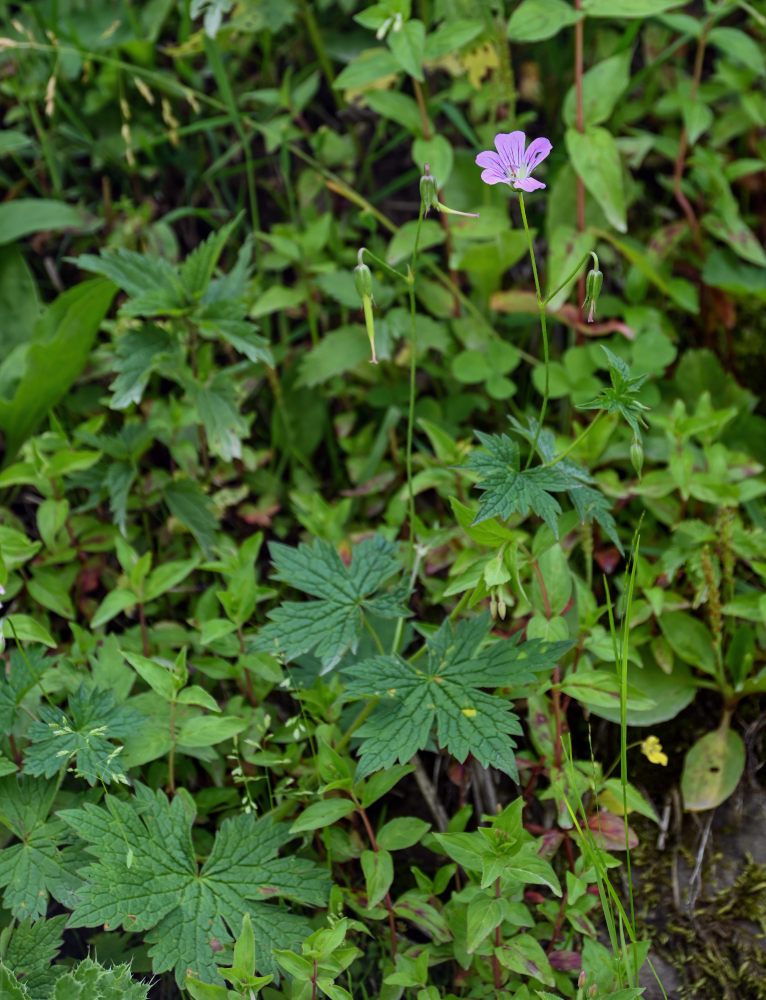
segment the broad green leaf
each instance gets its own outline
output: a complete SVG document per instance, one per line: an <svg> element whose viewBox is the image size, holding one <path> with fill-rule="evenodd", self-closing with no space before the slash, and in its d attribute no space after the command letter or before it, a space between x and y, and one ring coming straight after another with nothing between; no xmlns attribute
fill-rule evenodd
<svg viewBox="0 0 766 1000"><path fill-rule="evenodd" d="M445 21L438 27L428 33L425 43L424 56L426 60L434 60L450 54L465 46L480 34L484 29L484 23L480 20L449 19Z"/></svg>
<svg viewBox="0 0 766 1000"><path fill-rule="evenodd" d="M91 622L91 628L98 628L105 624L122 612L135 605L139 599L133 591L122 589L109 592L94 613Z"/></svg>
<svg viewBox="0 0 766 1000"><path fill-rule="evenodd" d="M659 619L660 627L665 638L676 655L686 662L711 675L715 675L716 665L712 636L706 625L698 619L685 612L664 612Z"/></svg>
<svg viewBox="0 0 766 1000"><path fill-rule="evenodd" d="M46 821L57 789L57 782L32 779L25 775L9 775L0 779L0 822L11 831L19 841L5 846L0 854L0 886L4 886L3 904L20 922L26 919L36 921L45 914L50 894L60 902L69 901L68 894L76 887L78 880L71 872L68 859L58 846L62 840L63 828L57 820ZM32 956L24 956L28 962Z"/></svg>
<svg viewBox="0 0 766 1000"><path fill-rule="evenodd" d="M555 987L556 983L553 971L544 950L536 939L531 934L523 933L514 936L494 950L494 954L505 968L524 976L538 979L546 985Z"/></svg>
<svg viewBox="0 0 766 1000"><path fill-rule="evenodd" d="M126 651L123 655L128 662L149 686L166 701L172 701L180 684L176 683L174 676L168 668L140 654Z"/></svg>
<svg viewBox="0 0 766 1000"><path fill-rule="evenodd" d="M581 19L583 15L576 10L573 4L566 3L565 0L523 0L512 12L508 25L508 38L514 42L534 42L554 37L561 30Z"/></svg>
<svg viewBox="0 0 766 1000"><path fill-rule="evenodd" d="M378 830L376 840L378 846L389 851L405 849L412 846L421 840L430 827L426 821L413 817L398 817L391 820Z"/></svg>
<svg viewBox="0 0 766 1000"><path fill-rule="evenodd" d="M419 138L414 141L412 148L412 158L417 168L423 173L425 164L429 165L430 173L435 179L439 188L447 184L452 171L454 160L453 146L442 134L436 134L431 139Z"/></svg>
<svg viewBox="0 0 766 1000"><path fill-rule="evenodd" d="M355 786L355 791L359 798L362 805L365 810L389 791L405 776L413 772L416 768L411 764L395 764L383 771L373 774L368 778Z"/></svg>
<svg viewBox="0 0 766 1000"><path fill-rule="evenodd" d="M204 866L198 867L191 838L194 809L189 795L179 794L170 802L161 791L154 792L137 782L135 798L124 800L111 797L108 809L88 803L81 808L64 810L59 814L87 843L94 860L79 871L83 880L69 923L70 927L118 926L144 936L155 974L173 969L180 988L189 974L204 982L223 984L209 940L214 936L226 946L241 929L244 914L250 912L256 947L256 965L259 971L277 972L270 951L276 945L296 948L311 930L304 918L266 900L280 897L325 907L329 883L326 873L311 862L294 856L278 858L278 850L291 839L285 825L241 813L222 822ZM126 839L133 855L128 865Z"/></svg>
<svg viewBox="0 0 766 1000"><path fill-rule="evenodd" d="M628 86L632 56L632 49L627 49L597 63L584 74L582 82L584 123L586 127L598 125L608 120ZM576 126L575 90L573 85L568 91L563 104L562 115L565 124L570 127Z"/></svg>
<svg viewBox="0 0 766 1000"><path fill-rule="evenodd" d="M749 35L740 29L722 26L716 26L711 29L707 35L708 41L722 52L727 57L736 59L761 76L766 70L766 63L762 47Z"/></svg>
<svg viewBox="0 0 766 1000"><path fill-rule="evenodd" d="M348 64L335 79L334 88L351 89L361 88L383 77L398 74L400 70L400 64L391 52L385 48L365 49L363 53Z"/></svg>
<svg viewBox="0 0 766 1000"><path fill-rule="evenodd" d="M346 566L333 545L317 538L311 546L303 544L294 549L279 543L271 543L270 552L276 570L275 578L318 599L310 602L286 601L268 613L272 621L260 630L257 648L262 651L280 650L289 661L312 650L322 661L324 671L330 670L347 650L355 651L364 626L366 612L384 618L409 617L409 612L401 603L399 591L381 591L385 584L400 573L395 546L379 535L364 540L354 547L350 565Z"/></svg>
<svg viewBox="0 0 766 1000"><path fill-rule="evenodd" d="M32 723L25 734L32 744L27 748L24 760L24 772L37 776L53 777L66 765L91 785L113 781L126 782L120 759L121 746L113 741L121 741L142 723L142 717L134 709L117 705L112 692L95 689L88 691L82 686L69 697L67 713L48 705L41 705L38 711L41 721Z"/></svg>
<svg viewBox="0 0 766 1000"><path fill-rule="evenodd" d="M734 791L743 773L745 764L745 749L741 737L726 724L696 741L686 755L681 778L681 790L685 810L690 811L702 811L715 808L727 799Z"/></svg>
<svg viewBox="0 0 766 1000"><path fill-rule="evenodd" d="M34 144L33 140L23 132L9 129L4 129L0 135L0 156L13 155Z"/></svg>
<svg viewBox="0 0 766 1000"><path fill-rule="evenodd" d="M41 309L36 283L19 247L13 245L0 248L0 313L3 317L3 347L4 357L8 355L13 348L30 340L33 334L34 325L39 317Z"/></svg>
<svg viewBox="0 0 766 1000"><path fill-rule="evenodd" d="M188 720L181 728L177 737L179 745L191 747L206 747L215 745L229 739L247 728L248 724L246 719L230 716L204 716Z"/></svg>
<svg viewBox="0 0 766 1000"><path fill-rule="evenodd" d="M370 360L370 347L365 327L360 324L348 324L326 334L317 345L303 355L299 364L299 373L296 385L312 388L326 382L332 377L343 374Z"/></svg>
<svg viewBox="0 0 766 1000"><path fill-rule="evenodd" d="M423 124L415 99L406 94L397 91L371 90L365 94L365 100L368 106L378 114L404 127L410 134L417 135L422 134Z"/></svg>
<svg viewBox="0 0 766 1000"><path fill-rule="evenodd" d="M53 638L47 628L37 619L25 614L12 614L0 619L0 629L6 640L15 640L21 642L41 643L51 648L56 648L58 644Z"/></svg>
<svg viewBox="0 0 766 1000"><path fill-rule="evenodd" d="M645 18L684 5L688 0L583 0L583 12L590 17L623 18Z"/></svg>
<svg viewBox="0 0 766 1000"><path fill-rule="evenodd" d="M427 657L424 665L411 665L396 655L380 656L348 666L347 672L352 678L346 689L351 697L381 699L369 718L355 733L362 740L358 776L388 767L396 761L405 762L426 746L435 724L437 742L461 762L471 753L484 767L491 764L514 777L517 773L511 736L522 732L508 700L478 690L531 682L538 670L550 668L556 655L569 647L569 643L543 644L536 640L516 645L506 641L485 645L490 623L487 614L469 621L460 621L455 631L447 620L427 642Z"/></svg>
<svg viewBox="0 0 766 1000"><path fill-rule="evenodd" d="M609 223L622 234L627 231L625 200L623 187L622 170L618 149L613 136L604 128L593 126L582 133L569 127L565 134L565 141L573 167L582 180L587 190L600 205Z"/></svg>
<svg viewBox="0 0 766 1000"><path fill-rule="evenodd" d="M67 392L84 367L99 328L115 294L114 284L101 280L84 282L61 294L36 322L31 341L19 347L0 363L0 386L7 387L0 394L0 427L6 435L6 462L14 455L22 443Z"/></svg>
<svg viewBox="0 0 766 1000"><path fill-rule="evenodd" d="M403 22L398 30L391 30L387 35L387 39L391 52L400 68L411 76L420 81L424 80L422 68L425 44L425 28L424 23L416 19Z"/></svg>
<svg viewBox="0 0 766 1000"><path fill-rule="evenodd" d="M751 230L735 212L729 212L725 218L713 213L706 213L701 220L704 227L717 238L728 245L739 256L750 263L766 268L766 253Z"/></svg>
<svg viewBox="0 0 766 1000"><path fill-rule="evenodd" d="M0 245L12 243L34 233L65 229L93 229L93 224L88 222L83 212L75 207L60 201L39 198L21 198L3 202L0 206Z"/></svg>
<svg viewBox="0 0 766 1000"><path fill-rule="evenodd" d="M382 850L375 851L367 850L362 853L360 860L365 879L367 899L367 908L372 909L381 901L388 891L393 881L393 861L392 856L388 851Z"/></svg>
<svg viewBox="0 0 766 1000"><path fill-rule="evenodd" d="M170 511L194 536L206 555L212 550L218 525L216 518L212 510L210 501L200 485L196 481L186 478L178 478L168 483L163 492L164 497Z"/></svg>
<svg viewBox="0 0 766 1000"><path fill-rule="evenodd" d="M472 954L499 925L503 921L505 913L505 900L498 898L488 900L484 895L475 897L469 904L466 911L466 937L465 946L467 954Z"/></svg>
<svg viewBox="0 0 766 1000"><path fill-rule="evenodd" d="M293 823L290 828L290 833L296 833L319 829L333 824L352 813L355 808L354 804L350 799L342 798L330 798L313 803L307 807Z"/></svg>
<svg viewBox="0 0 766 1000"><path fill-rule="evenodd" d="M418 228L417 220L412 220L403 224L392 238L387 249L386 259L389 264L395 265L409 259L412 255ZM426 219L421 223L418 247L420 252L443 243L445 238L443 229L438 221L431 219Z"/></svg>
<svg viewBox="0 0 766 1000"><path fill-rule="evenodd" d="M174 561L160 565L153 570L146 581L143 595L146 602L153 600L166 593L183 581L195 569L199 561L196 557L191 559Z"/></svg>

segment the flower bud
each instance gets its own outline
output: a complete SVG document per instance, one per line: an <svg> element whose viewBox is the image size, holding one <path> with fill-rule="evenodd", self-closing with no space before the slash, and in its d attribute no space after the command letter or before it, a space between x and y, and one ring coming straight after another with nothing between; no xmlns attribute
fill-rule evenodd
<svg viewBox="0 0 766 1000"><path fill-rule="evenodd" d="M420 179L420 189L421 203L424 215L426 215L431 207L438 208L438 196L436 179L430 173L427 162L424 166L424 173Z"/></svg>
<svg viewBox="0 0 766 1000"><path fill-rule="evenodd" d="M354 269L353 273L355 286L358 293L363 300L365 296L372 298L372 275L368 266L363 263L359 263Z"/></svg>
<svg viewBox="0 0 766 1000"><path fill-rule="evenodd" d="M595 315L595 311L603 280L603 273L596 268L592 268L588 273L586 277L586 296L582 308L589 307L587 319L589 323L593 322Z"/></svg>
<svg viewBox="0 0 766 1000"><path fill-rule="evenodd" d="M634 439L630 449L630 457L633 466L639 479L641 478L644 459L644 453L642 445L638 439Z"/></svg>

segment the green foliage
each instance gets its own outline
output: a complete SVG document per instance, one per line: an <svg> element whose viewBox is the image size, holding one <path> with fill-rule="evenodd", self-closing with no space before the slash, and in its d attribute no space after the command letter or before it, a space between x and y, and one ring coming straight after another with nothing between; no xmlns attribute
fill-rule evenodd
<svg viewBox="0 0 766 1000"><path fill-rule="evenodd" d="M762 378L766 257L761 241L766 27L754 4L688 4L666 0L525 0L511 4L195 0L19 2L0 24L0 176L6 196L0 208L0 602L0 886L6 926L0 933L0 994L29 998L146 997L150 973L159 992L207 1000L486 997L633 998L649 941L638 941L616 854L641 841L678 784L686 811L715 808L732 793L759 746L756 720L766 691L766 438ZM513 186L484 184L474 157L513 130L553 144L522 210ZM621 726L620 778L604 755L617 739L593 714ZM579 281L590 267L603 276L596 313L593 278L583 305ZM635 535L629 575L619 571ZM354 282L364 262L364 304Z"/></svg>
<svg viewBox="0 0 766 1000"><path fill-rule="evenodd" d="M402 764L427 745L435 722L438 745L448 750L460 762L470 754L486 767L491 762L513 778L518 778L511 735L520 735L521 728L506 699L482 692L479 688L522 685L534 681L536 672L551 669L557 657L568 647L563 643L546 644L534 639L516 646L505 640L485 645L490 625L487 615L458 623L456 629L447 621L426 642L426 663L422 669L397 656L379 656L347 668L352 678L346 689L351 696L380 698L372 715L356 733L361 740L359 774L363 776L390 766L397 758Z"/></svg>
<svg viewBox="0 0 766 1000"><path fill-rule="evenodd" d="M259 631L259 648L280 650L288 661L312 650L321 660L324 673L335 666L347 650L355 652L368 615L389 619L410 614L402 602L403 593L397 588L382 591L383 586L400 573L394 547L381 536L377 535L359 543L354 549L348 567L344 564L334 547L319 538L310 546L302 544L295 549L274 542L270 548L276 578L316 598L313 602L284 602L268 614L273 622Z"/></svg>
<svg viewBox="0 0 766 1000"><path fill-rule="evenodd" d="M257 822L245 813L227 820L222 824L205 864L198 869L190 833L196 811L189 796L178 794L171 802L162 794L137 784L135 798L126 802L111 798L106 808L87 804L81 809L63 810L60 815L88 845L86 849L98 859L79 871L82 880L68 925L76 927L103 925L144 932L155 973L173 969L180 987L188 972L212 983L219 979L211 937L226 942L248 911L258 933L258 968L270 968L270 950L277 941L300 941L308 926L301 916L268 900L278 897L322 906L328 886L325 874L310 862L276 857L280 848L290 839L286 827L266 819Z"/></svg>

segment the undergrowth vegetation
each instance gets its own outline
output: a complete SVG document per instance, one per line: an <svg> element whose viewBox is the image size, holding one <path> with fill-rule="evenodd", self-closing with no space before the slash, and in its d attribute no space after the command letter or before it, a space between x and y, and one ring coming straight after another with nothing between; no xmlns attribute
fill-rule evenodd
<svg viewBox="0 0 766 1000"><path fill-rule="evenodd" d="M0 45L0 304L0 599L0 996L18 1000L160 997L427 1000L508 996L523 1000L664 995L631 886L631 850L668 840L670 804L707 814L755 776L762 757L766 684L766 422L762 396L766 303L766 4L761 0L383 0L24 0L3 6Z"/></svg>

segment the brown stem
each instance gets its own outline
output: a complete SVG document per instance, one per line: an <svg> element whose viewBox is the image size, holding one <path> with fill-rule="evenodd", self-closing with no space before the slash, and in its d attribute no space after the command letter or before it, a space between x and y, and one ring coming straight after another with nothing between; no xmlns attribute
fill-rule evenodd
<svg viewBox="0 0 766 1000"><path fill-rule="evenodd" d="M412 79L414 92L420 115L423 136L426 141L430 140L432 137L423 90L419 81L413 77Z"/></svg>
<svg viewBox="0 0 766 1000"><path fill-rule="evenodd" d="M384 899L388 914L389 929L391 944L392 956L396 959L397 950L395 922L392 903L390 894L387 890ZM379 850L373 830L368 818L365 810L361 805L357 805L357 810L361 818L369 839L372 848L377 856Z"/></svg>
<svg viewBox="0 0 766 1000"><path fill-rule="evenodd" d="M311 982L312 982L312 995L311 1000L316 1000L317 985L318 971L318 966L315 958L313 961L313 970Z"/></svg>
<svg viewBox="0 0 766 1000"><path fill-rule="evenodd" d="M568 896L568 894L565 890L561 900L559 909L553 929L550 941L546 949L546 955L550 955L553 949L559 934L563 918Z"/></svg>
<svg viewBox="0 0 766 1000"><path fill-rule="evenodd" d="M534 560L531 565L536 577L541 590L546 618L548 620L550 620L552 616L552 611L546 588L537 560Z"/></svg>
<svg viewBox="0 0 766 1000"><path fill-rule="evenodd" d="M674 165L673 182L674 195L684 213L697 243L699 243L699 224L692 206L681 189L682 180L685 168L685 162L688 149L688 136L687 127L683 125L680 138L678 154ZM708 33L712 24L712 19L708 19L703 26L698 42L694 61L690 99L693 103L699 88Z"/></svg>

